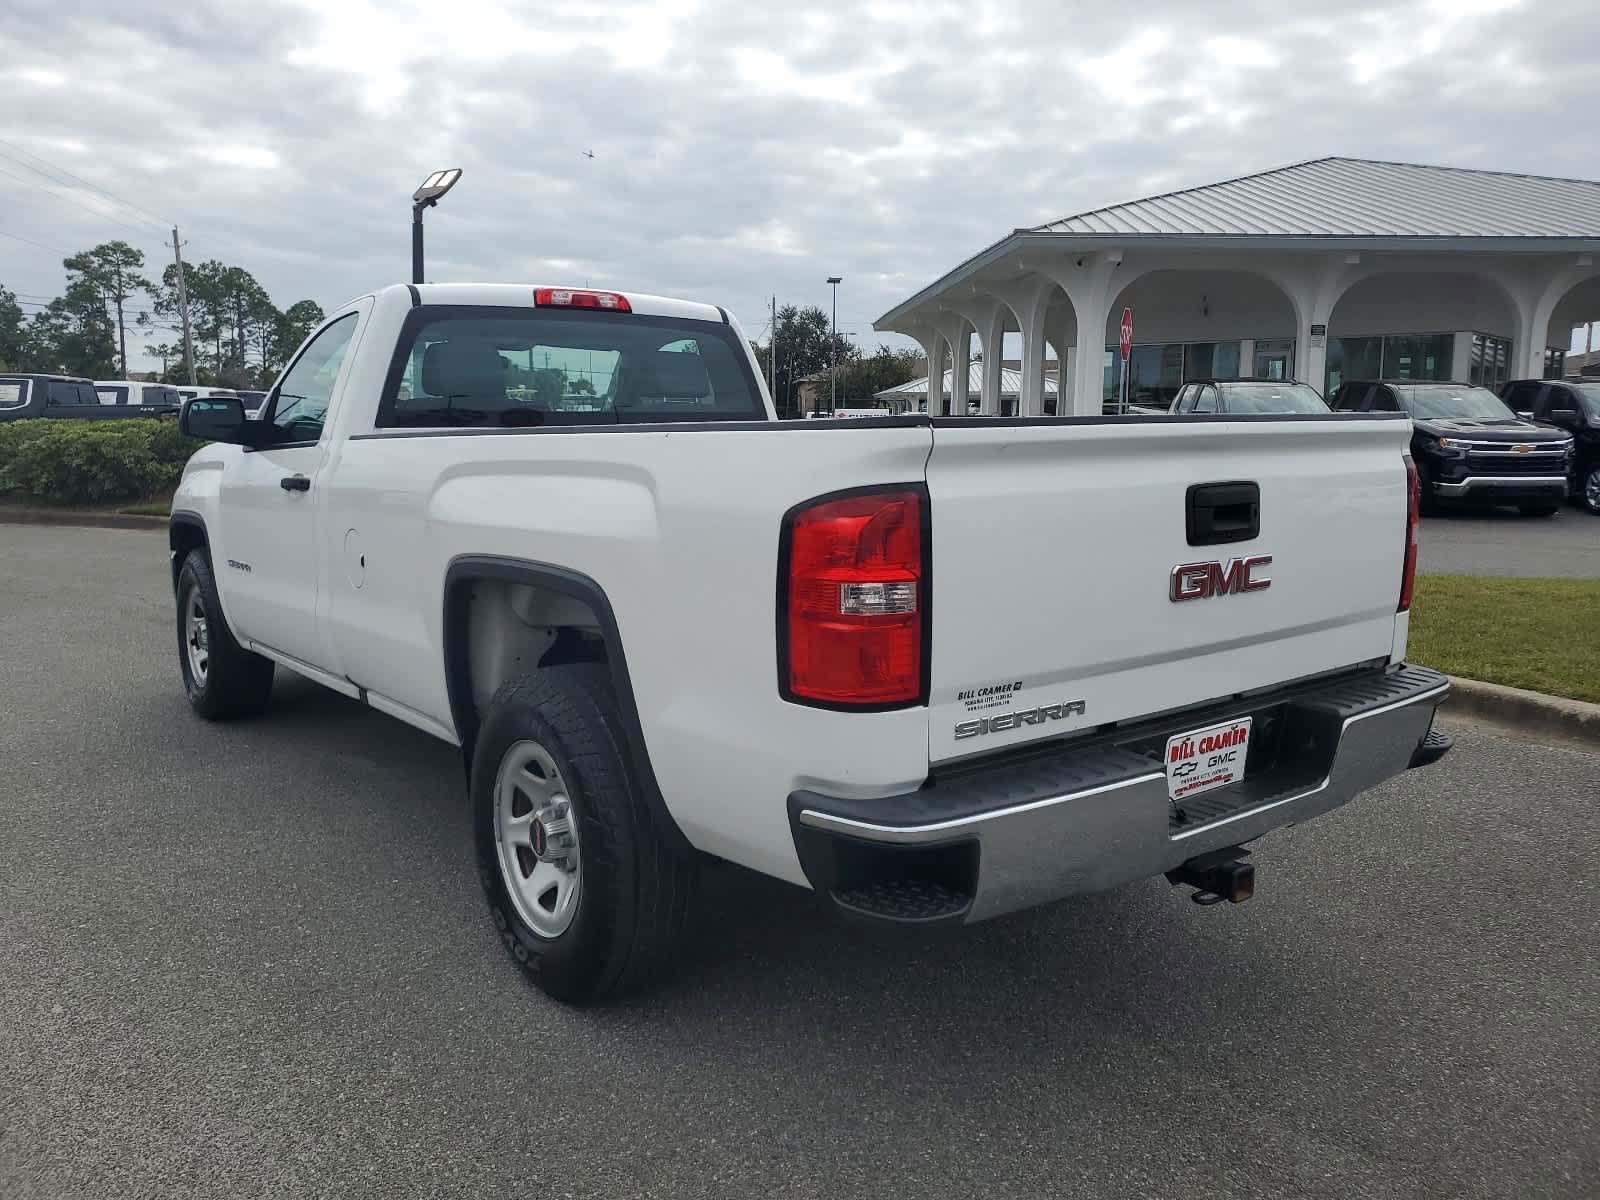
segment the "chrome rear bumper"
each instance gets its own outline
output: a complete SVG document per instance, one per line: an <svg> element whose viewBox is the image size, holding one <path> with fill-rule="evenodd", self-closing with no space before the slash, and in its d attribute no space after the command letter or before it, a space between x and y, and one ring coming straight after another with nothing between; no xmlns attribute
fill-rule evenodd
<svg viewBox="0 0 1600 1200"><path fill-rule="evenodd" d="M1105 889L1165 872L1207 851L1243 844L1273 829L1317 817L1410 766L1449 687L1445 676L1424 668L1407 666L1206 709L1223 717L1252 714L1274 745L1252 746L1250 763L1266 758L1241 781L1186 803L1181 813L1171 803L1158 747L1168 735L1207 724L1214 716L1188 713L1084 747L1064 746L1035 756L967 766L904 796L853 802L800 791L790 797L791 818L802 863L813 886L864 917L874 916L868 899L885 879L911 882L930 875L946 901L938 919L981 920L1072 894Z"/></svg>

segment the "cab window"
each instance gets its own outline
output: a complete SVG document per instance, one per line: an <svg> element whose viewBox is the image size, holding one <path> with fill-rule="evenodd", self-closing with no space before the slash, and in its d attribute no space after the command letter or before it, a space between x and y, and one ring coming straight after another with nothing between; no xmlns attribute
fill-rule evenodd
<svg viewBox="0 0 1600 1200"><path fill-rule="evenodd" d="M271 410L267 423L275 431L274 440L280 444L288 442L315 442L321 437L334 388L356 328L357 314L351 313L328 325L308 344L280 381L270 400Z"/></svg>
<svg viewBox="0 0 1600 1200"><path fill-rule="evenodd" d="M375 427L510 427L759 419L765 411L748 363L748 353L727 323L601 311L428 306L412 310L377 415Z"/></svg>

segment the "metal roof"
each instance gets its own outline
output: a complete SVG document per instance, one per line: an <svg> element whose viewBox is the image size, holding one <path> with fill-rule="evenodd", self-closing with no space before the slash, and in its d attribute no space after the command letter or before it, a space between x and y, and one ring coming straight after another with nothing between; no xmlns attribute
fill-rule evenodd
<svg viewBox="0 0 1600 1200"><path fill-rule="evenodd" d="M925 397L928 389L926 376L875 393L875 398L910 397ZM1020 396L1023 374L1018 370L1002 367L1000 395L1005 396ZM969 362L969 395L974 398L980 396L982 385L982 362ZM945 395L953 395L953 367L945 370L943 377L943 387ZM1046 376L1044 380L1044 390L1046 394L1055 394L1056 381Z"/></svg>
<svg viewBox="0 0 1600 1200"><path fill-rule="evenodd" d="M1600 238L1600 183L1448 167L1329 157L1069 216L1024 232L1103 236L1470 237Z"/></svg>

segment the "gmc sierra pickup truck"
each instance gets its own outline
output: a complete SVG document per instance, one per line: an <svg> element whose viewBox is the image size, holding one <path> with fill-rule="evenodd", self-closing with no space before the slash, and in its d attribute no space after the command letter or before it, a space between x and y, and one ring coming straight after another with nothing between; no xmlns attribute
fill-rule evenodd
<svg viewBox="0 0 1600 1200"><path fill-rule="evenodd" d="M543 287L438 284L390 287L341 307L300 349L252 420L234 397L196 397L183 409L182 428L213 443L192 456L175 499L170 534L179 666L192 708L211 720L261 713L280 665L461 748L489 911L507 948L547 993L573 1003L636 987L672 962L701 864L721 858L815 890L833 909L861 920L910 926L978 921L1065 896L1164 874L1206 902L1243 899L1254 886L1245 843L1325 812L1449 747L1431 727L1447 678L1404 661L1416 547L1416 487L1404 414L777 420L740 327L721 308L646 295Z"/></svg>

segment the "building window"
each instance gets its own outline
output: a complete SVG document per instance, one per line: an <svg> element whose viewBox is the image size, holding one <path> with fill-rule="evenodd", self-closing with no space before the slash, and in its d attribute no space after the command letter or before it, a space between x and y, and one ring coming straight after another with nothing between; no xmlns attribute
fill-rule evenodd
<svg viewBox="0 0 1600 1200"><path fill-rule="evenodd" d="M1470 353L1469 382L1496 392L1509 378L1509 369L1511 345L1510 340L1476 332L1472 337L1472 344Z"/></svg>
<svg viewBox="0 0 1600 1200"><path fill-rule="evenodd" d="M1374 336L1329 338L1326 358L1325 395L1331 396L1343 382L1377 379L1448 381L1451 377L1455 335L1450 333L1424 333ZM1509 342L1505 358L1509 360Z"/></svg>
<svg viewBox="0 0 1600 1200"><path fill-rule="evenodd" d="M1383 351L1383 377L1392 379L1446 381L1450 379L1455 335L1448 333L1438 334L1414 334L1385 336Z"/></svg>
<svg viewBox="0 0 1600 1200"><path fill-rule="evenodd" d="M1565 373L1566 349L1554 347L1547 347L1545 352L1543 378L1548 379L1561 379Z"/></svg>
<svg viewBox="0 0 1600 1200"><path fill-rule="evenodd" d="M1255 344L1254 359L1252 366L1252 376L1256 378L1292 380L1294 375L1295 342L1291 339L1258 339Z"/></svg>
<svg viewBox="0 0 1600 1200"><path fill-rule="evenodd" d="M1169 406L1184 382L1195 379L1237 379L1240 367L1240 343L1236 341L1215 342L1137 344L1131 347L1129 363L1129 402L1155 406ZM1105 353L1103 373L1103 400L1114 401L1119 394L1121 367L1117 346L1108 346Z"/></svg>
<svg viewBox="0 0 1600 1200"><path fill-rule="evenodd" d="M1376 379L1382 377L1383 337L1330 337L1327 344L1325 396L1332 397L1344 382Z"/></svg>

